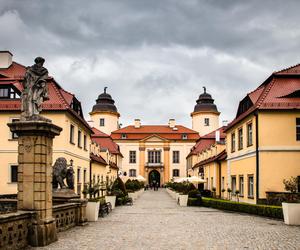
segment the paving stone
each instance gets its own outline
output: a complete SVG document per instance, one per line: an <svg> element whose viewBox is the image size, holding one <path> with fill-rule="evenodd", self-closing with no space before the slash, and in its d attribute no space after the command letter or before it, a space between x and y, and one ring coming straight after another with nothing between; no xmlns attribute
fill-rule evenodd
<svg viewBox="0 0 300 250"><path fill-rule="evenodd" d="M127 206L117 207L109 216L102 218L97 222L91 223L85 227L78 227L58 234L60 240L42 249L70 249L74 250L79 249L115 249L119 250L130 249L229 249L300 249L300 227L294 226L287 226L281 221L243 214L233 213L207 208L197 207L179 207L163 188L162 190L156 191L147 191L135 202L133 206Z"/></svg>

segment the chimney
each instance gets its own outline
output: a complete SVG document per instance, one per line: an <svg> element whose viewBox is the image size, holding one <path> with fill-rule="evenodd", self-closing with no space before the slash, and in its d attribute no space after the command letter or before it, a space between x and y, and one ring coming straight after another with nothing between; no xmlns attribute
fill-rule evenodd
<svg viewBox="0 0 300 250"><path fill-rule="evenodd" d="M13 54L11 52L7 51L0 51L0 68L5 69L9 68L11 66L12 62L12 58Z"/></svg>
<svg viewBox="0 0 300 250"><path fill-rule="evenodd" d="M222 126L227 126L228 124L228 120L223 120L222 122Z"/></svg>
<svg viewBox="0 0 300 250"><path fill-rule="evenodd" d="M171 128L175 128L175 119L169 119L169 127Z"/></svg>
<svg viewBox="0 0 300 250"><path fill-rule="evenodd" d="M140 119L135 119L134 122L134 127L136 128L140 128L141 127L141 123Z"/></svg>
<svg viewBox="0 0 300 250"><path fill-rule="evenodd" d="M220 130L216 130L218 131L215 131L215 138L216 142L219 142L220 140Z"/></svg>

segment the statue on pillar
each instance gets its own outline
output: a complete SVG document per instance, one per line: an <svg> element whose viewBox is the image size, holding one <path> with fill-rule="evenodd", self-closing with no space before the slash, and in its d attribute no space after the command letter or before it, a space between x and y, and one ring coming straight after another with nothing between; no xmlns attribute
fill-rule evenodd
<svg viewBox="0 0 300 250"><path fill-rule="evenodd" d="M48 76L48 70L43 66L45 59L41 57L38 57L34 60L35 64L27 68L23 82L23 87L24 89L21 96L21 120L38 120L49 121L49 120L39 115L42 109L42 103L49 99L48 94L47 80Z"/></svg>

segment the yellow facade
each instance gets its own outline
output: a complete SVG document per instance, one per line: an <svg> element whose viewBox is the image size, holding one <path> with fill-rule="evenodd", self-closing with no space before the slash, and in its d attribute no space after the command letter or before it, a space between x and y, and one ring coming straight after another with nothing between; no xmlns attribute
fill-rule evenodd
<svg viewBox="0 0 300 250"><path fill-rule="evenodd" d="M228 156L227 160L228 170L228 186L232 187L232 177L236 177L237 190L240 186L239 181L240 176L244 176L244 195L240 194L242 201L253 203L266 199L266 192L284 192L283 179L287 179L292 176L295 177L300 175L300 169L299 165L300 159L300 141L296 141L296 118L300 117L300 111L260 111L256 115L250 115L240 122L236 124L227 131L227 148ZM252 145L248 145L247 127L249 123L252 123ZM239 130L243 128L243 148L239 150ZM252 197L249 197L249 182L252 175L253 177L253 186L254 192ZM235 150L232 149L232 137L235 133ZM258 147L256 147L257 141L256 136L258 136Z"/></svg>
<svg viewBox="0 0 300 250"><path fill-rule="evenodd" d="M119 129L119 117L120 117L119 113L115 112L103 111L98 111L94 112L91 112L90 115L91 119L93 123L93 127L94 127L108 135L110 135L112 131ZM100 119L103 119L104 124L100 124Z"/></svg>
<svg viewBox="0 0 300 250"><path fill-rule="evenodd" d="M219 117L220 113L218 112L201 111L199 112L194 112L191 114L192 118L192 129L200 133L198 134L201 136L202 136L207 134L219 128ZM205 119L207 119L209 120L209 124L207 126L205 123Z"/></svg>
<svg viewBox="0 0 300 250"><path fill-rule="evenodd" d="M81 194L84 184L89 181L89 167L90 157L89 159L90 152L89 148L90 140L90 130L85 127L79 120L66 112L44 112L41 114L51 120L54 124L59 126L63 129L60 136L54 138L53 143L53 165L58 157L64 157L69 164L71 159L73 160L73 165L75 173L75 192ZM0 194L13 194L17 192L17 183L11 181L11 165L17 165L17 140L12 138L12 135L7 125L13 119L19 119L19 113L15 112L7 112L3 113L0 113L0 129L1 133L0 142L0 156L2 167L2 173L0 177ZM70 143L70 127L71 123L74 127L74 143ZM80 145L78 145L78 131L81 131L81 136ZM84 135L86 139L85 148L84 145Z"/></svg>

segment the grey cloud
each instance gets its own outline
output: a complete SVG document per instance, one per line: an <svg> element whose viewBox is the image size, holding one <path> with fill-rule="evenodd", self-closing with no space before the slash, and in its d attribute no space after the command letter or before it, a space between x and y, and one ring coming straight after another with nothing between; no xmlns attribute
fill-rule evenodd
<svg viewBox="0 0 300 250"><path fill-rule="evenodd" d="M102 92L104 86L108 85L109 91L115 99L122 116L123 125L138 117L147 123L164 123L170 118L175 118L181 123L190 125L190 114L204 84L213 96L222 114L222 119L232 119L235 114L238 102L248 92L256 87L275 70L295 64L299 62L298 52L300 48L299 12L300 2L295 0L288 1L272 0L259 1L175 0L150 1L146 0L120 0L84 1L78 0L68 1L0 0L0 27L2 35L0 42L0 49L10 49L15 56L15 60L29 66L36 55L44 56L51 74L67 89L76 94L83 104L85 113L88 114L98 94Z"/></svg>

